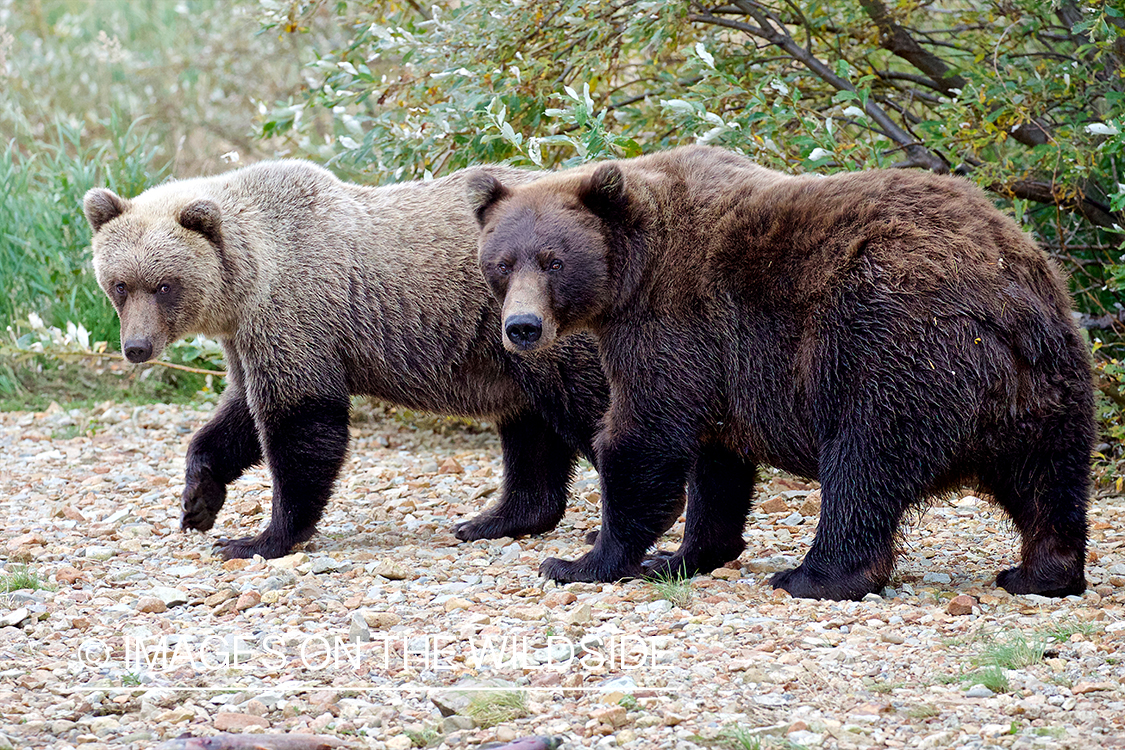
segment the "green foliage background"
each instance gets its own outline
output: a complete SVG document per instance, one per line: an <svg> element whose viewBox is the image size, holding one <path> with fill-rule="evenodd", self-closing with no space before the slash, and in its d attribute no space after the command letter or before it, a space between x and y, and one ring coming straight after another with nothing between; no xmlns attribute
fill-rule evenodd
<svg viewBox="0 0 1125 750"><path fill-rule="evenodd" d="M1125 23L1121 0L1071 2L1028 0L856 0L705 3L620 0L599 3L492 0L438 2L254 0L0 0L0 250L0 321L18 321L35 311L51 326L80 321L95 339L116 343L116 321L89 273L88 235L78 204L84 190L101 183L131 195L168 177L220 172L236 152L243 162L271 156L302 156L328 164L346 177L372 182L422 178L477 163L503 161L549 168L702 141L738 150L768 166L790 172L858 170L876 167L926 168L961 173L983 186L1066 268L1098 362L1108 461L1119 455L1125 434L1122 355L1123 217L1125 210Z"/></svg>

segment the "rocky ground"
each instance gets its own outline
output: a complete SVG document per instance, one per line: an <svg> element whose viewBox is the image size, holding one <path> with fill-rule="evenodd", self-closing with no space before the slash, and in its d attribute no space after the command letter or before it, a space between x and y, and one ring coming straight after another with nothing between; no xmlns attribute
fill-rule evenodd
<svg viewBox="0 0 1125 750"><path fill-rule="evenodd" d="M467 747L532 735L561 735L567 747L1088 748L1125 746L1125 498L1104 495L1093 502L1087 594L1062 600L1010 596L990 585L997 571L1015 563L1019 542L1001 516L968 492L935 505L908 530L893 587L860 603L796 601L764 584L770 572L799 561L815 529L818 501L814 487L768 473L747 531L748 548L738 563L683 585L635 581L614 585L546 585L535 572L544 556L580 554L584 533L598 526L596 475L585 466L564 523L542 538L459 543L448 529L493 499L501 471L497 438L474 425L365 406L356 420L351 458L315 541L281 561L220 561L209 554L213 536L254 534L269 516L271 489L267 473L258 469L234 484L213 535L179 532L177 518L186 444L212 408L107 404L92 409L0 414L0 496L7 595L0 597L0 743L22 748L145 748L185 733L301 731L338 737L354 748Z"/></svg>

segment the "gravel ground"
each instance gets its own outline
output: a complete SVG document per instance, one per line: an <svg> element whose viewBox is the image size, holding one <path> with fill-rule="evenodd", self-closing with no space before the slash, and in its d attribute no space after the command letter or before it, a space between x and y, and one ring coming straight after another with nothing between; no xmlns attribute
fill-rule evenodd
<svg viewBox="0 0 1125 750"><path fill-rule="evenodd" d="M1054 748L1125 747L1125 497L1101 497L1093 503L1088 592L1062 600L1010 596L990 585L997 571L1015 563L1019 542L1001 516L967 492L939 503L910 525L892 588L859 603L796 601L764 584L770 572L799 561L816 526L816 487L768 472L747 530L748 549L737 563L681 586L634 581L613 585L545 585L536 567L548 555L575 556L586 531L597 527L598 480L588 466L579 474L568 516L557 530L540 538L459 543L448 529L492 499L501 471L497 438L471 425L366 406L357 415L351 456L317 537L303 551L277 561L221 561L210 556L211 536L177 530L186 444L212 408L107 404L92 409L0 414L0 504L8 582L22 563L47 586L0 596L0 748L144 748L185 733L302 731L335 736L356 748L467 747L532 735L561 735L567 747L719 747ZM269 475L257 469L233 485L213 536L254 534L269 516ZM678 544L682 521L666 541Z"/></svg>

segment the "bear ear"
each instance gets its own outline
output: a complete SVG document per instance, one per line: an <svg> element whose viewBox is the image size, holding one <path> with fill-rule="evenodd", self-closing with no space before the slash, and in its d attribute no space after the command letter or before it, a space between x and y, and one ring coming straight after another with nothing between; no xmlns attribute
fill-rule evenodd
<svg viewBox="0 0 1125 750"><path fill-rule="evenodd" d="M184 228L201 234L218 247L222 245L221 222L221 213L217 204L210 200L199 199L182 208L178 216L178 221Z"/></svg>
<svg viewBox="0 0 1125 750"><path fill-rule="evenodd" d="M628 199L625 188L625 177L618 165L612 162L607 162L598 166L592 174L582 182L578 189L578 197L591 212L603 219L609 219L622 214L628 206Z"/></svg>
<svg viewBox="0 0 1125 750"><path fill-rule="evenodd" d="M485 225L490 210L500 201L508 197L511 193L497 178L483 170L475 170L467 177L466 186L467 199L481 227Z"/></svg>
<svg viewBox="0 0 1125 750"><path fill-rule="evenodd" d="M90 226L95 233L106 223L124 213L127 207L127 202L110 190L103 188L93 188L86 193L84 199L84 212Z"/></svg>

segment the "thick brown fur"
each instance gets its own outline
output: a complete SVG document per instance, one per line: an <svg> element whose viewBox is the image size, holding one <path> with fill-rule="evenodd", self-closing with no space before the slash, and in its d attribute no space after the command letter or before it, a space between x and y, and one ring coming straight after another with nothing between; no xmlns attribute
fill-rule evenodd
<svg viewBox="0 0 1125 750"><path fill-rule="evenodd" d="M508 354L501 344L498 307L478 273L474 225L467 209L464 172L434 181L373 188L344 183L320 167L299 160L262 163L218 176L167 183L128 201L102 188L88 192L84 207L94 235L94 263L98 281L115 305L121 318L123 351L132 362L158 358L165 345L186 334L201 333L222 340L230 381L214 419L196 434L189 446L181 526L208 531L225 500L226 486L251 465L267 459L274 481L272 522L260 536L217 542L225 557L281 556L313 534L347 451L349 394L363 394L415 409L487 418L498 423L505 457L504 489L498 505L454 529L462 540L544 532L554 527L563 514L573 465L579 452L593 459L592 440L609 396L592 338L575 338L559 350L528 358ZM535 175L498 166L489 172L508 182L523 183Z"/></svg>
<svg viewBox="0 0 1125 750"><path fill-rule="evenodd" d="M535 355L580 330L597 335L613 401L597 443L603 489L603 526L593 550L575 562L547 559L540 570L554 580L612 580L644 573L643 555L688 478L691 482L685 538L677 554L647 565L650 573L704 571L738 557L757 465L767 464L822 481L823 509L812 548L800 566L774 576L773 584L803 598L857 598L882 588L893 570L895 542L904 513L930 496L975 480L1008 512L1023 537L1022 563L1000 574L997 583L1012 592L1063 595L1083 592L1090 452L1094 433L1089 354L1072 320L1065 281L1044 254L972 184L960 178L897 170L797 178L770 171L721 149L687 147L649 156L581 168L516 187L483 173L469 180L474 211L481 225L481 270L504 307L506 346Z"/></svg>

